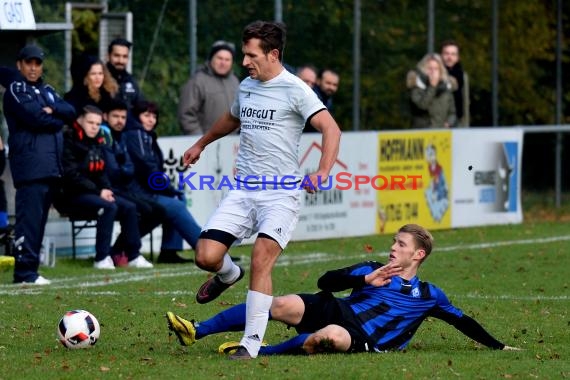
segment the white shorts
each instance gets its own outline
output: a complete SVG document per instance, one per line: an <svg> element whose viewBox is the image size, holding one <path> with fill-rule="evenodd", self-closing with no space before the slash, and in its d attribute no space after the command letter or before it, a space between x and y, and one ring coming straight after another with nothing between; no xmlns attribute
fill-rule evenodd
<svg viewBox="0 0 570 380"><path fill-rule="evenodd" d="M249 237L256 233L263 233L276 240L283 250L287 245L297 224L300 207L300 200L301 190L261 190L257 191L241 190L231 190L205 225L202 230L214 229L228 232L239 240Z"/></svg>

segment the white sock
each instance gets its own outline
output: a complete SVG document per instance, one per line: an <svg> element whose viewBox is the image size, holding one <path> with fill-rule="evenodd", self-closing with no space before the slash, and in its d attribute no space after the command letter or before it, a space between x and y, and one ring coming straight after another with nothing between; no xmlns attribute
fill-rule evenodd
<svg viewBox="0 0 570 380"><path fill-rule="evenodd" d="M240 345L245 347L252 358L257 357L264 337L268 322L269 311L273 300L273 296L264 294L253 290L248 290L246 301L246 323L243 337L240 342Z"/></svg>
<svg viewBox="0 0 570 380"><path fill-rule="evenodd" d="M221 268L217 273L221 281L227 284L230 284L236 281L240 274L240 270L238 266L233 262L229 254L225 253L223 260L223 264Z"/></svg>

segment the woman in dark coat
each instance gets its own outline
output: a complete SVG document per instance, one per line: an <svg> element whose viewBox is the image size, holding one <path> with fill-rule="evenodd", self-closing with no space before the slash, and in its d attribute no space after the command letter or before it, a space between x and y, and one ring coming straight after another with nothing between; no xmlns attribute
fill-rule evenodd
<svg viewBox="0 0 570 380"><path fill-rule="evenodd" d="M86 105L92 105L96 106L104 112L107 112L112 99L116 97L119 88L117 83L108 70L104 63L96 57L87 54L83 54L74 58L70 69L73 82L73 86L71 90L64 95L64 99L73 105L78 113Z"/></svg>

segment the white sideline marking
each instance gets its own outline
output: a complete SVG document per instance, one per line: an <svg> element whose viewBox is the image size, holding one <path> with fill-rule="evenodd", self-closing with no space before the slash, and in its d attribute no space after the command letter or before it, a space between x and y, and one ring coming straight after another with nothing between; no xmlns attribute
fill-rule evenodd
<svg viewBox="0 0 570 380"><path fill-rule="evenodd" d="M502 295L490 295L468 294L448 294L448 298L488 300L522 301L568 301L570 298L569 296L524 296ZM165 296L169 297L188 296L194 296L196 292L188 290L174 290L172 291L157 291L145 293L145 295L154 296ZM74 295L83 296L109 296L114 297L122 295L123 293L115 291L93 291L85 289L87 290L78 290Z"/></svg>
<svg viewBox="0 0 570 380"><path fill-rule="evenodd" d="M114 295L121 294L111 291L91 292L86 290L87 288L108 286L117 284L148 281L153 279L179 277L195 275L207 276L205 272L196 267L190 268L157 268L150 270L145 270L135 273L131 271L118 272L94 273L86 275L52 279L52 284L45 287L31 285L11 284L0 284L0 295L9 295L13 296L22 294L33 295L40 295L46 291L76 289L79 294L87 294ZM352 255L343 255L324 253L312 253L301 255L282 255L275 265L280 267L350 259L354 260L371 259L388 256L388 252L364 253ZM570 240L570 235L563 235L551 237L469 244L443 247L436 247L437 252L447 252L499 247L511 245L545 244ZM568 300L568 296L543 297L539 296L526 298L514 296L493 296L465 295L460 297L469 298L523 300ZM160 293L166 295L173 295L186 294L184 290ZM249 257L242 256L242 267L249 268ZM187 294L194 294L192 291Z"/></svg>
<svg viewBox="0 0 570 380"><path fill-rule="evenodd" d="M506 241L502 241L486 243L480 243L457 246L454 246L438 248L436 246L436 251L440 252L443 251L453 251L459 249L465 250L466 249L470 249L493 248L502 246L513 245L542 244L549 243L564 241L570 241L570 235L564 235L562 236L548 237L544 238L528 239Z"/></svg>
<svg viewBox="0 0 570 380"><path fill-rule="evenodd" d="M569 301L570 297L566 295L556 296L539 296L541 295L533 296L523 296L501 295L486 295L474 294L456 295L448 294L448 298L456 298L471 299L494 300L524 301Z"/></svg>

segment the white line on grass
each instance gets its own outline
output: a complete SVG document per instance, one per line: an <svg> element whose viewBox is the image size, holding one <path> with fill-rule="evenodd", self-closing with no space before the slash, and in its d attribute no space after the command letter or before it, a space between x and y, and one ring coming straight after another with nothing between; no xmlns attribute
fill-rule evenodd
<svg viewBox="0 0 570 380"><path fill-rule="evenodd" d="M569 301L570 297L566 295L556 296L539 296L541 295L533 296L524 296L502 295L486 295L474 294L456 295L448 294L449 298L453 298L454 297L459 298L470 299L493 300L498 300L521 301Z"/></svg>
<svg viewBox="0 0 570 380"><path fill-rule="evenodd" d="M525 296L503 295L496 295L462 294L448 294L449 298L471 299L482 300L494 300L517 301L568 301L570 297L566 296ZM148 296L166 296L170 297L187 296L194 296L196 292L189 290L174 290L172 291L163 291L145 292L144 294ZM75 294L79 296L110 296L114 297L119 296L123 293L114 291L93 291L86 289L77 291Z"/></svg>
<svg viewBox="0 0 570 380"><path fill-rule="evenodd" d="M52 279L52 285L45 287L39 287L32 285L10 284L0 284L0 295L17 295L21 294L36 295L42 294L46 291L76 289L81 292L88 288L109 286L123 283L142 282L157 279L198 275L206 276L205 272L195 267L173 268L158 268L137 272L127 271L111 273L94 273L87 275ZM387 252L371 253L351 255L342 255L326 253L313 253L301 255L282 255L276 265L281 266L303 265L349 259L353 260L372 259L389 256ZM486 248L490 248L511 245L545 244L570 240L570 235L561 236L482 243L458 245L437 248L437 252L446 252L472 250ZM246 264L248 257L242 256L243 266L248 267L250 263ZM565 300L569 299L563 297L556 299ZM540 298L534 297L528 300L535 300Z"/></svg>

